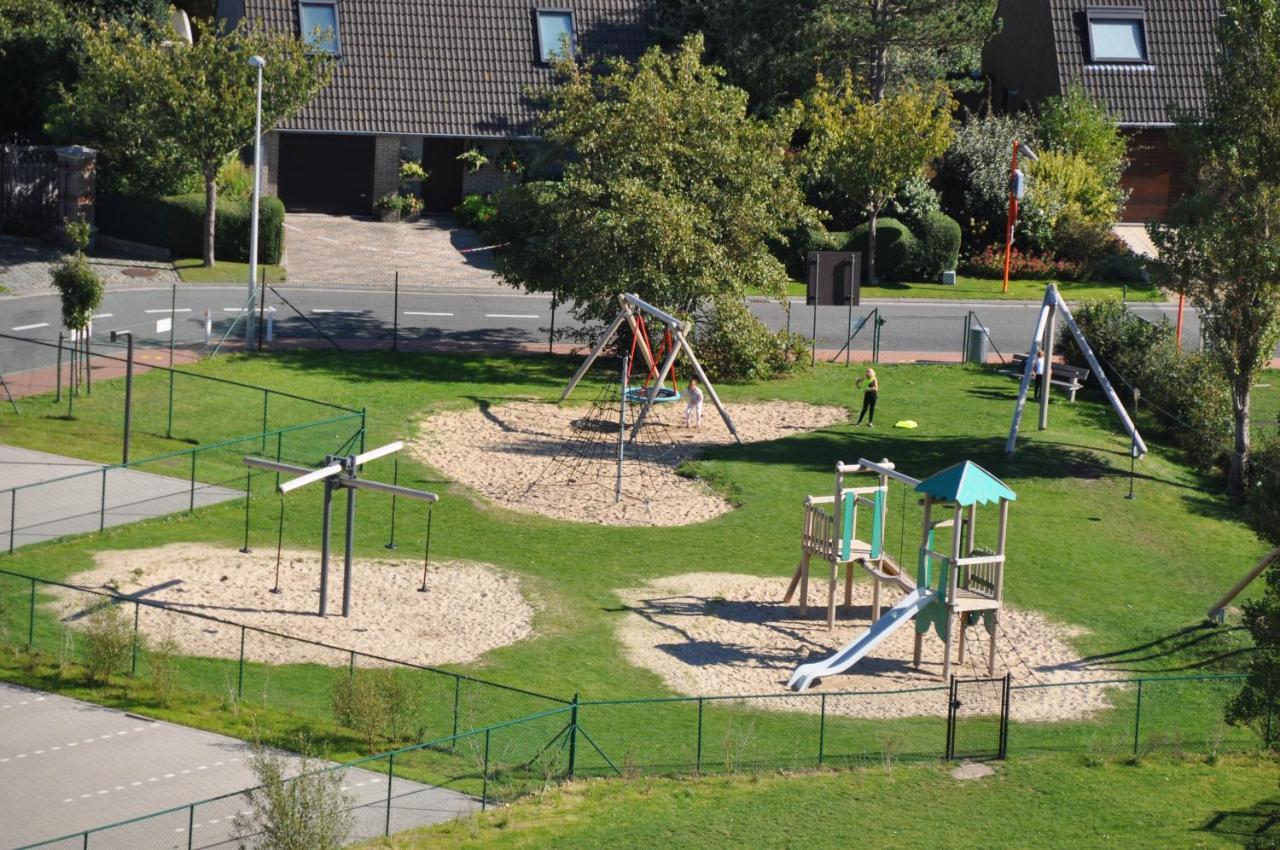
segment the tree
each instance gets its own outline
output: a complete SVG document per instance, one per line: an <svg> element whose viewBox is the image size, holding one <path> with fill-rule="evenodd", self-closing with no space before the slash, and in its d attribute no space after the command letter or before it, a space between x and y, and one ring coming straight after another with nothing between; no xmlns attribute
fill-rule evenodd
<svg viewBox="0 0 1280 850"><path fill-rule="evenodd" d="M344 770L329 768L322 762L307 755L295 760L256 744L249 763L258 781L258 786L243 793L245 806L231 818L236 839L243 850L339 850L349 844L355 823L354 815L355 799L343 789ZM307 753L312 747L303 738L299 743L300 752Z"/></svg>
<svg viewBox="0 0 1280 850"><path fill-rule="evenodd" d="M102 118L111 114L119 124L130 129L131 139L140 129L147 142L172 151L196 168L204 184L206 203L203 249L204 265L213 266L218 171L227 156L254 141L256 71L247 62L252 55L264 57L262 112L264 130L306 105L330 79L332 58L311 52L304 42L289 34L273 33L244 23L230 32L215 31L209 23L197 24L195 45L160 46L119 24L106 24L93 31L86 40L89 55L85 74L73 92L64 97L65 112L94 126L111 125Z"/></svg>
<svg viewBox="0 0 1280 850"><path fill-rule="evenodd" d="M498 274L511 285L552 294L559 303L575 302L575 314L585 320L609 318L617 311L616 294L630 291L671 311L687 314L719 297L741 298L749 286L780 295L788 279L782 264L771 255L767 245L800 222L815 220L815 213L804 205L788 146L800 118L790 109L767 121L748 114L746 92L723 84L721 71L702 64L702 38L694 35L669 55L654 47L633 64L613 59L600 73L567 63L559 67L564 82L549 93L540 128L551 147L548 155L564 168L561 180L531 181L502 194L493 226L496 241L508 244L497 253Z"/></svg>
<svg viewBox="0 0 1280 850"><path fill-rule="evenodd" d="M911 87L876 102L863 101L854 87L852 72L847 70L838 89L820 76L806 108L806 121L811 134L807 156L815 172L827 174L864 208L869 220L868 251L869 280L876 281L875 262L876 221L881 210L907 180L922 174L927 164L943 154L952 139L951 114L953 101L947 88L939 82L926 89Z"/></svg>
<svg viewBox="0 0 1280 850"><path fill-rule="evenodd" d="M1160 257L1152 266L1161 282L1187 296L1199 312L1208 350L1219 363L1231 389L1234 426L1228 490L1235 499L1245 497L1250 463L1250 394L1260 371L1268 364L1280 336L1280 5L1275 0L1227 0L1219 30L1223 51L1218 73L1207 76L1209 95L1205 116L1179 114L1175 142L1188 158L1191 190L1176 206L1170 223L1148 225Z"/></svg>
<svg viewBox="0 0 1280 850"><path fill-rule="evenodd" d="M56 100L59 86L69 84L78 77L81 54L79 32L73 17L64 5L53 0L0 0L0 91L4 91L4 108L0 110L0 137L7 141L12 138L34 142L43 141L47 106Z"/></svg>

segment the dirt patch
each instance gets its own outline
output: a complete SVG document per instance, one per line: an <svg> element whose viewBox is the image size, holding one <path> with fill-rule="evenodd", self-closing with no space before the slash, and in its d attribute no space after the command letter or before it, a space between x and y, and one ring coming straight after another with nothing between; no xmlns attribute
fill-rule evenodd
<svg viewBox="0 0 1280 850"><path fill-rule="evenodd" d="M623 467L623 499L615 501L617 424L602 418L592 420L590 406L563 407L543 402L517 402L500 406L431 415L423 423L420 437L411 444L425 462L506 508L565 520L627 526L673 526L703 522L727 512L733 507L699 479L678 475L677 468L709 447L733 444L732 436L708 401L701 429L685 428L683 403L661 406L638 445L627 447L628 458ZM848 412L842 407L777 401L734 405L730 411L743 442L768 441L846 421Z"/></svg>
<svg viewBox="0 0 1280 850"><path fill-rule="evenodd" d="M687 695L758 695L787 693L786 682L798 664L827 657L869 627L872 587L869 579L855 583L852 612L841 612L832 631L826 630L826 583L811 582L809 617L800 619L797 605L781 604L789 580L717 573L696 573L662 578L641 589L619 592L630 611L619 630L629 661L659 674L671 689ZM1083 669L1067 641L1081 630L1054 624L1038 613L1006 607L1001 611L996 676L1011 672L1014 684L1049 683L1081 683L1105 677ZM932 632L925 637L921 669L912 667L914 627L902 626L848 672L824 680L807 692L879 692L941 687L942 641ZM1085 718L1110 707L1100 686L1069 686L1014 692L1010 716L1023 721L1055 721ZM865 718L946 715L946 690L912 693L891 693L827 698L826 712ZM985 676L989 643L984 629L970 628L967 662L954 668L957 676ZM772 710L819 712L820 698L808 699L764 699L752 701ZM899 598L898 591L885 589L884 604L889 606Z"/></svg>
<svg viewBox="0 0 1280 850"><path fill-rule="evenodd" d="M473 662L490 650L530 637L533 612L514 577L486 564L444 560L429 567L426 592L422 592L422 562L360 559L353 564L353 598L350 618L340 617L343 588L341 557L331 560L327 617L319 616L319 553L284 550L277 594L269 592L275 581L275 551L242 552L200 544L175 544L153 549L96 553L94 569L71 577L69 583L97 590L112 586L116 591L163 604L174 610L203 614L288 635L392 659L430 665ZM174 637L187 655L238 658L240 649L240 627L175 614L144 605L140 609L140 629L150 638ZM244 644L247 659L274 664L311 662L334 665L349 663L345 653L248 631ZM84 595L66 593L60 602L66 620L72 623L87 605Z"/></svg>

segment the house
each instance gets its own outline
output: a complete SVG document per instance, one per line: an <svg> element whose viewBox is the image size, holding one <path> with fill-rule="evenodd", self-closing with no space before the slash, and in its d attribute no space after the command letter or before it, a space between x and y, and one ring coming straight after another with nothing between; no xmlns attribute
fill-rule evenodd
<svg viewBox="0 0 1280 850"><path fill-rule="evenodd" d="M553 58L566 48L576 55L637 57L646 47L652 0L558 0L551 6L532 0L218 0L216 18L232 26L245 18L310 41L313 49L331 53L337 58L333 80L312 103L269 133L264 140L264 192L280 196L288 210L370 214L375 199L398 188L400 161L419 160L430 175L421 188L426 211L450 211L466 193L495 191L510 177L504 168L534 136L535 109L526 92L554 83ZM457 157L473 146L486 155L488 164L473 174Z"/></svg>
<svg viewBox="0 0 1280 850"><path fill-rule="evenodd" d="M1003 24L1001 33L983 49L983 70L989 81L992 105L1003 111L1032 108L1046 98L1061 94L1074 83L1107 103L1130 138L1129 165L1120 182L1131 193L1121 219L1126 222L1167 219L1171 202L1185 189L1184 162L1170 146L1168 134L1175 121L1171 106L1195 112L1205 107L1207 96L1205 75L1215 66L1219 50L1216 27L1222 14L1221 0L1001 0L998 12Z"/></svg>

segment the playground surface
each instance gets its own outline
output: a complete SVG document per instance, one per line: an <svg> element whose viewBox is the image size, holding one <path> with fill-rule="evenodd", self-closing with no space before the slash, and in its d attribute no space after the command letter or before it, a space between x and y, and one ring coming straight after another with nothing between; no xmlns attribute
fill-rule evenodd
<svg viewBox="0 0 1280 850"><path fill-rule="evenodd" d="M700 430L684 427L684 402L657 406L646 427L650 439L624 469L622 502L614 501L616 424L601 421L601 429L613 424L613 432L605 434L594 455L572 447L576 427L593 408L523 401L431 415L422 422L420 437L411 444L422 460L506 508L558 519L621 526L675 526L702 522L731 511L733 506L699 479L680 475L678 467L711 447L733 445L733 437L708 402ZM849 413L842 407L778 401L734 405L732 415L743 443L770 441L846 422ZM559 452L563 459L567 445L572 462L549 470Z"/></svg>
<svg viewBox="0 0 1280 850"><path fill-rule="evenodd" d="M128 819L253 787L258 783L250 766L251 745L240 740L137 716L67 698L0 683L0 782L6 790L0 797L0 846L10 848ZM391 791L392 821L396 829L442 822L477 808L479 802L463 794L396 778ZM87 846L112 847L188 847L188 810L136 823L123 830L96 836ZM356 806L356 835L381 834L387 813L387 776L351 768L342 781ZM195 847L234 847L232 818L246 807L243 798L232 797L198 808L191 824Z"/></svg>
<svg viewBox="0 0 1280 850"><path fill-rule="evenodd" d="M328 616L319 618L319 558L315 552L282 550L278 595L270 592L275 581L276 552L265 547L246 554L229 547L176 543L153 549L96 552L94 570L70 577L71 584L98 590L113 586L118 593L149 600L172 610L142 605L139 624L144 634L156 641L171 636L186 654L237 659L241 650L239 624L397 660L428 665L474 662L490 650L530 637L533 612L514 576L491 566L469 562L437 561L428 568L424 593L421 561L360 558L354 562L351 617L341 618L342 564L338 557L330 565ZM277 638L254 631L244 642L245 659L274 664L301 663L346 664L346 653L313 644ZM86 606L86 595L66 592L61 603L65 620L74 619ZM195 613L235 622L193 621L184 613Z"/></svg>
<svg viewBox="0 0 1280 850"><path fill-rule="evenodd" d="M107 467L97 463L15 446L0 445L0 489L28 486L13 493L0 494L0 511L7 515L0 523L0 551L69 535L89 532L244 497L240 491L198 482L192 483L184 478L163 476L126 468ZM9 518L13 519L11 533Z"/></svg>

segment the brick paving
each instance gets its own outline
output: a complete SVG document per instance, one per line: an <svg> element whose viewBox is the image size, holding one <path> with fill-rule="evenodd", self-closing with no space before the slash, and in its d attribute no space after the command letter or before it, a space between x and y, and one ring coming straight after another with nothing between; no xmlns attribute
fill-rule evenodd
<svg viewBox="0 0 1280 850"><path fill-rule="evenodd" d="M365 218L313 214L291 213L286 217L286 267L290 284L331 283L390 283L399 271L401 286L485 289L511 291L494 276L492 255L474 231L458 227L451 217L424 218L419 222L384 223Z"/></svg>
<svg viewBox="0 0 1280 850"><path fill-rule="evenodd" d="M0 234L0 286L14 294L34 293L52 291L52 267L63 255L59 249L40 240ZM91 256L90 263L107 286L117 286L177 283L179 278L171 263L140 260L109 256Z"/></svg>

